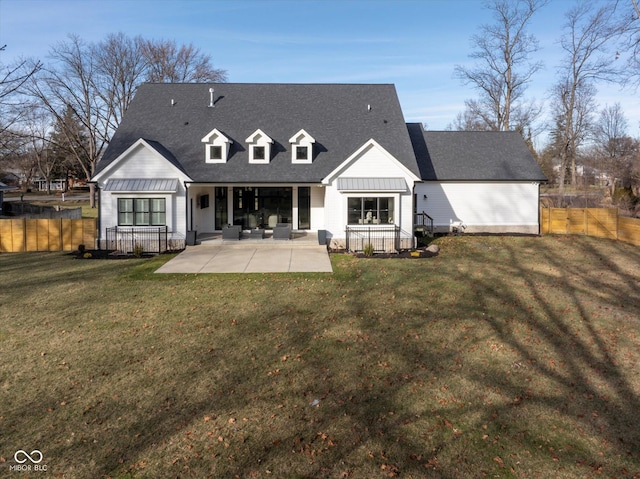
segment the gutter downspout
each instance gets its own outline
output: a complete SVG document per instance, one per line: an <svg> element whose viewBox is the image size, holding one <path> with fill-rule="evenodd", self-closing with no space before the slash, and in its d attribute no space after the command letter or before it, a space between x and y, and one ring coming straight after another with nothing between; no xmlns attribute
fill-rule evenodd
<svg viewBox="0 0 640 479"><path fill-rule="evenodd" d="M189 183L186 181L184 182L185 192L185 231L189 231L193 223L193 217L192 208L190 207L189 188Z"/></svg>
<svg viewBox="0 0 640 479"><path fill-rule="evenodd" d="M93 185L93 191L94 199L97 193L97 208L98 212L97 217L97 236L96 240L98 244L93 246L100 250L101 250L101 232L102 234L101 227L101 189L98 185L98 183L93 181L89 181L88 184Z"/></svg>

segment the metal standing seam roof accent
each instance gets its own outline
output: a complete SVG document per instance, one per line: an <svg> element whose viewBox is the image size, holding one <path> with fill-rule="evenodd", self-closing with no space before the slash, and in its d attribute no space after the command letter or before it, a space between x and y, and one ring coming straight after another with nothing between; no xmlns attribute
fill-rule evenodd
<svg viewBox="0 0 640 479"><path fill-rule="evenodd" d="M116 192L176 192L178 185L178 178L170 178L168 179L112 179L107 182L105 189L105 191Z"/></svg>
<svg viewBox="0 0 640 479"><path fill-rule="evenodd" d="M338 179L337 187L339 191L375 191L398 192L403 192L407 190L407 184L405 178L363 178L343 177Z"/></svg>

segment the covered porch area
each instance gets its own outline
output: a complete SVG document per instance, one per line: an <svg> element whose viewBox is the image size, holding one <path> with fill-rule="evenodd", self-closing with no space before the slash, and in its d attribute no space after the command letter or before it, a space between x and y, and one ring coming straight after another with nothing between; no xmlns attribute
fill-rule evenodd
<svg viewBox="0 0 640 479"><path fill-rule="evenodd" d="M200 233L212 233L219 232L229 225L239 226L243 231L262 229L268 233L280 224L289 224L293 230L306 231L312 230L312 196L315 203L323 203L323 188L313 188L307 185L221 185L194 183L188 185L187 205L188 209L187 229Z"/></svg>

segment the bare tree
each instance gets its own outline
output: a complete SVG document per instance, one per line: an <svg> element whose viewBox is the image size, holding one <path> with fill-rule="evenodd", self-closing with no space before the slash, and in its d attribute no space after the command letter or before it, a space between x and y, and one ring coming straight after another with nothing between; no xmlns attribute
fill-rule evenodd
<svg viewBox="0 0 640 479"><path fill-rule="evenodd" d="M627 15L628 20L626 44L624 46L630 54L627 60L627 69L625 77L626 82L636 87L640 86L640 5L638 0L631 0L631 7L630 11Z"/></svg>
<svg viewBox="0 0 640 479"><path fill-rule="evenodd" d="M620 104L616 103L612 106L606 106L601 112L594 131L595 147L595 157L601 170L609 179L608 184L612 194L617 185L628 188L632 187L632 167L638 152L638 142L627 135L627 122Z"/></svg>
<svg viewBox="0 0 640 479"><path fill-rule="evenodd" d="M483 115L476 110L477 101L473 100L467 100L465 103L466 107L464 111L457 114L456 118L452 123L447 126L447 129L461 131L489 131L493 130L490 124L486 122Z"/></svg>
<svg viewBox="0 0 640 479"><path fill-rule="evenodd" d="M209 57L191 45L178 47L174 41L148 41L138 37L132 38L120 33L107 36L105 40L96 44L88 44L75 35L69 35L68 40L59 43L51 48L49 56L51 61L28 81L28 93L49 112L57 126L56 142L68 149L87 181L93 176L97 163L134 96L137 86L144 81L180 81L184 82L207 81L225 81L226 71L213 69ZM95 206L93 186L90 182L91 207Z"/></svg>
<svg viewBox="0 0 640 479"><path fill-rule="evenodd" d="M91 179L97 163L108 143L112 122L113 106L105 102L97 81L97 62L91 48L77 36L70 35L68 41L59 43L50 50L52 65L47 68L43 68L40 75L36 76L29 86L30 92L53 117L58 122L62 122L65 111L71 111L88 135L85 143L75 141L76 131L64 131L69 143L79 147L72 152L87 181ZM93 185L90 183L90 206L95 207Z"/></svg>
<svg viewBox="0 0 640 479"><path fill-rule="evenodd" d="M485 5L494 13L495 23L491 25L483 25L480 29L480 33L472 37L472 43L476 49L470 56L478 61L473 67L456 66L455 75L463 81L479 90L480 96L478 100L467 100L466 107L474 121L484 123L488 129L502 131L510 130L524 120L529 121L541 111L533 104L524 101L524 93L533 75L542 68L541 62L529 62L531 54L538 50L538 43L534 36L527 33L527 26L534 15L548 0L492 0Z"/></svg>
<svg viewBox="0 0 640 479"><path fill-rule="evenodd" d="M144 40L141 45L142 52L147 62L147 75L146 80L150 82L164 82L168 83L189 82L221 82L226 81L226 71L213 68L210 62L210 57L201 53L199 49L190 44L178 47L174 40Z"/></svg>
<svg viewBox="0 0 640 479"><path fill-rule="evenodd" d="M110 126L113 131L117 127L134 96L137 86L145 79L148 69L147 58L143 55L142 46L144 42L141 37L130 38L122 33L108 35L106 39L91 47L91 53L95 59L96 65L96 89L103 103L111 108L111 114L106 116L112 122Z"/></svg>
<svg viewBox="0 0 640 479"><path fill-rule="evenodd" d="M19 121L25 111L22 107L22 103L19 99L21 89L28 80L39 71L42 66L40 62L35 62L27 60L20 60L16 64L9 66L4 66L0 61L0 151L10 150L15 143L9 138L11 133L10 129ZM0 53L6 49L6 45L0 48Z"/></svg>
<svg viewBox="0 0 640 479"><path fill-rule="evenodd" d="M37 171L37 164L34 156L29 146L29 142L23 136L16 134L11 134L7 140L7 146L3 154L3 164L12 170L19 172L20 185L23 191L27 191Z"/></svg>
<svg viewBox="0 0 640 479"><path fill-rule="evenodd" d="M615 42L625 30L625 21L620 18L616 3L595 8L590 2L580 2L566 13L566 22L560 44L564 52L563 64L559 69L559 79L552 91L552 96L557 113L561 119L558 123L560 129L556 129L557 140L560 145L559 157L561 166L560 177L560 187L562 191L567 171L570 176L572 185L576 185L576 157L577 149L588 134L591 124L590 113L593 109L593 104L596 91L595 87L596 81L613 81L619 78L620 71L616 62L618 56L614 50Z"/></svg>
<svg viewBox="0 0 640 479"><path fill-rule="evenodd" d="M51 194L51 182L57 172L58 161L51 153L51 147L49 139L49 133L51 125L51 118L49 113L44 109L30 103L27 107L28 112L21 124L22 130L15 133L24 139L30 156L35 163L37 173L45 180L47 194Z"/></svg>

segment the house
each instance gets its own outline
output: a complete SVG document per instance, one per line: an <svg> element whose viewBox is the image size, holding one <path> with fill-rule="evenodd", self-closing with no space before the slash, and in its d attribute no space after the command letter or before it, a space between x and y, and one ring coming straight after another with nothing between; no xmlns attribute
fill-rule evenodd
<svg viewBox="0 0 640 479"><path fill-rule="evenodd" d="M7 191L13 190L16 188L7 185L4 183L0 182L0 213L2 209L2 205L4 201L4 192Z"/></svg>
<svg viewBox="0 0 640 479"><path fill-rule="evenodd" d="M105 239L107 229L166 227L174 239L186 238L188 232L208 233L221 231L230 224L248 231L259 227L268 230L286 222L295 230L316 232L333 247L344 247L349 231L366 231L374 234L393 230L398 240L393 247L412 247L417 213L430 214L440 230L454 221L462 221L475 231L538 232L538 184L545 179L520 136L514 133L488 135L465 132L424 132L419 124L406 124L393 84L243 84L224 83L218 84L142 84L105 152L92 179L99 191L100 238Z"/></svg>
<svg viewBox="0 0 640 479"><path fill-rule="evenodd" d="M38 191L67 191L67 179L63 178L60 178L48 180L45 178L39 177L32 180L32 183ZM47 189L47 183L50 186Z"/></svg>
<svg viewBox="0 0 640 479"><path fill-rule="evenodd" d="M518 132L468 131L424 131L420 124L408 124L408 129L420 166L422 182L415 185L416 210L425 212L433 218L435 233L449 232L454 224L464 224L466 233L508 233L539 234L539 184L547 180Z"/></svg>

